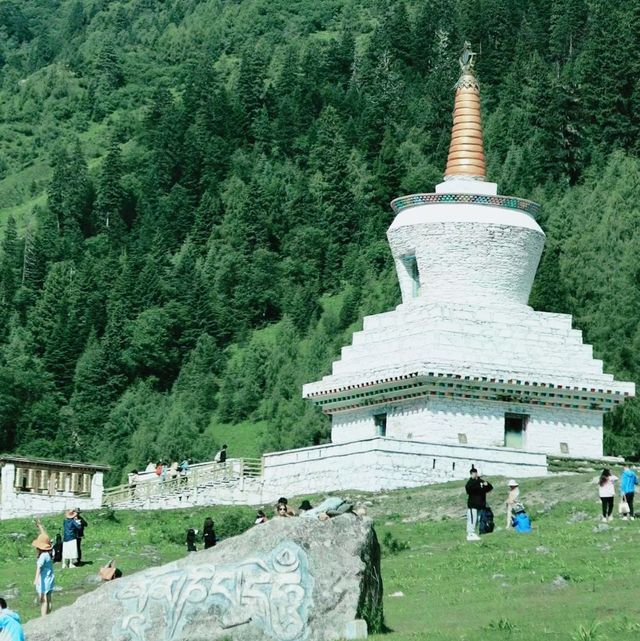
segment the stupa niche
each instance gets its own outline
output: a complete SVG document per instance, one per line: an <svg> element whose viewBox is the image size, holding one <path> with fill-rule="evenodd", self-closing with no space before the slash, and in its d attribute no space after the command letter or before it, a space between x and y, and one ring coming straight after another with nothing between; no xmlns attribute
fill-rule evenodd
<svg viewBox="0 0 640 641"><path fill-rule="evenodd" d="M456 87L452 137L444 181L431 193L406 195L391 202L396 216L387 233L399 280L402 302L394 311L366 317L328 376L304 386L303 395L332 417L332 443L349 443L379 437L451 447L450 456L456 458L455 447L501 448L494 461L512 461L499 469L517 475L518 465L510 455L515 451L579 457L602 457L602 422L604 413L636 393L633 383L615 381L597 360L568 315L533 311L528 300L546 237L536 221L539 205L521 198L498 195L497 184L486 181L478 83L473 72L474 55L467 43L460 61L462 72Z"/></svg>

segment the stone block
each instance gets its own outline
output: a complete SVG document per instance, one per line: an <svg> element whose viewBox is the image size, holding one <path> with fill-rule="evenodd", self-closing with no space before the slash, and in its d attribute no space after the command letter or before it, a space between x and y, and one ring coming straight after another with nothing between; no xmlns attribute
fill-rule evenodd
<svg viewBox="0 0 640 641"><path fill-rule="evenodd" d="M344 633L344 639L348 641L360 639L366 639L368 635L367 625L366 621L361 619L357 619L346 623Z"/></svg>
<svg viewBox="0 0 640 641"><path fill-rule="evenodd" d="M329 641L343 638L348 624L363 618L374 633L383 629L382 583L380 576L380 547L370 520L350 513L325 521L302 518L275 519L251 529L243 535L223 541L216 547L189 555L181 560L126 576L107 583L78 599L74 604L54 611L51 615L27 622L24 635L31 641L211 641L224 638L233 641Z"/></svg>

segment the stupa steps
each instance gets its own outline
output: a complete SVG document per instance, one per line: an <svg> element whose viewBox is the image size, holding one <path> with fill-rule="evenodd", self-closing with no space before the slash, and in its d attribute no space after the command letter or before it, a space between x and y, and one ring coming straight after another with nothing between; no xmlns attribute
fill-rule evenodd
<svg viewBox="0 0 640 641"><path fill-rule="evenodd" d="M505 308L499 307L475 308L468 306L429 304L425 305L412 304L414 305L401 304L394 310L364 317L363 322L363 330L367 331L393 327L399 325L403 325L413 319L439 319L444 321L453 322L501 324L521 324L525 326L542 324L549 329L562 333L572 330L571 316L564 314L557 314L542 312L536 312L526 306Z"/></svg>
<svg viewBox="0 0 640 641"><path fill-rule="evenodd" d="M498 340L530 342L532 338L537 342L547 342L551 344L572 345L583 345L583 338L581 330L570 330L562 333L551 330L545 325L532 326L512 325L507 322L503 324L469 324L423 318L412 323L400 324L396 327L372 330L368 329L354 332L352 336L352 347L367 346L388 341L395 340L399 337L417 337L427 334L439 334L446 335L452 332L458 335Z"/></svg>
<svg viewBox="0 0 640 641"><path fill-rule="evenodd" d="M525 331L517 331L512 328L504 327L504 331L497 331L489 326L433 326L429 323L423 323L401 328L397 333L387 332L355 332L352 337L352 345L342 347L342 357L363 352L384 351L400 344L410 350L419 345L450 344L454 341L464 350L468 346L484 347L498 345L500 350L524 350L528 352L533 349L544 352L565 349L585 355L591 359L593 355L592 345L582 342L581 331L575 330L566 335L549 334L541 328L532 328Z"/></svg>
<svg viewBox="0 0 640 641"><path fill-rule="evenodd" d="M498 363L504 362L516 365L523 360L530 362L532 368L549 363L556 365L565 364L561 368L598 374L602 374L602 361L593 358L591 346L585 345L572 347L558 344L555 349L549 349L549 345L530 343L523 345L503 341L493 340L487 343L475 344L456 342L454 338L447 340L438 337L434 340L429 335L417 340L363 346L356 348L343 348L341 358L333 364L343 363L343 367L347 367L385 362L392 357L400 357L400 364L409 357L413 358L417 355L421 355L430 360L440 354L450 354L455 351L457 360L475 362L489 360L495 358Z"/></svg>
<svg viewBox="0 0 640 641"><path fill-rule="evenodd" d="M466 346L463 352L458 345L454 350L454 344L446 345L440 344L428 345L428 350L413 345L410 349L394 346L384 351L372 348L368 353L333 362L332 371L334 375L348 374L356 375L373 370L396 367L410 360L414 361L422 351L424 355L423 360L428 362L451 361L460 363L463 368L470 365L484 364L489 366L489 371L503 368L507 370L524 369L533 374L540 371L546 371L578 378L586 376L601 377L603 365L601 360L589 358L579 354L571 354L566 351L552 350L536 351L536 349L520 350L507 350L502 345L500 350Z"/></svg>
<svg viewBox="0 0 640 641"><path fill-rule="evenodd" d="M333 373L325 376L315 384L309 384L304 387L309 391L316 391L320 389L333 389L350 385L362 385L371 382L402 377L417 372L431 372L444 374L477 377L499 380L516 380L598 389L614 389L620 385L614 379L613 375L605 373L594 374L572 371L560 371L551 367L525 368L521 361L515 365L503 365L492 360L459 362L452 360L450 352L446 357L422 359L415 358L398 366L397 362L391 365L379 362L366 371Z"/></svg>

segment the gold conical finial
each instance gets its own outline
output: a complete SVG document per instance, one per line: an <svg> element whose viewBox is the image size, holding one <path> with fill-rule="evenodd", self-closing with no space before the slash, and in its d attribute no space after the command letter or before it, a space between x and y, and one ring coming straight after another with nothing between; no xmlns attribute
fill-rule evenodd
<svg viewBox="0 0 640 641"><path fill-rule="evenodd" d="M476 53L472 52L470 42L465 42L464 49L459 61L461 69L461 75L456 85L455 103L454 107L452 136L445 174L445 180L460 179L467 179L484 180L486 176L486 167L483 146L480 106L479 86L473 72Z"/></svg>

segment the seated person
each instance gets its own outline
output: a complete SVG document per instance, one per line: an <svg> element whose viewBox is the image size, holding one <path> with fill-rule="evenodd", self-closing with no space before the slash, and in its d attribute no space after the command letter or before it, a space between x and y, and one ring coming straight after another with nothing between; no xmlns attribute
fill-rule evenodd
<svg viewBox="0 0 640 641"><path fill-rule="evenodd" d="M308 510L301 514L301 517L306 518L317 518L321 520L325 520L331 517L337 516L341 514L353 511L353 504L340 497L329 497L325 499L315 508Z"/></svg>

